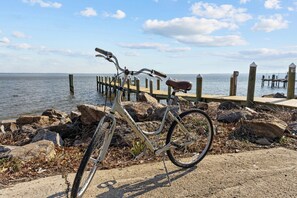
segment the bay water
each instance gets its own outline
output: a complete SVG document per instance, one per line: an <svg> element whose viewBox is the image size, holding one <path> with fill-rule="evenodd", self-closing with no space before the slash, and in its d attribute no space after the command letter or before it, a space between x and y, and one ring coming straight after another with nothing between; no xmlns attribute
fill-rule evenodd
<svg viewBox="0 0 297 198"><path fill-rule="evenodd" d="M73 110L76 110L77 105L82 104L91 104L95 105L104 104L105 99L101 94L96 91L96 75L105 76L113 76L113 74L74 74L74 95L70 94L69 89L69 81L68 74L55 74L15 73L0 73L0 120L16 118L21 115L26 114L39 114L49 108L54 108L69 113ZM202 90L203 94L220 95L229 95L230 78L231 74L203 74ZM263 74L257 74L255 92L255 96L260 96L277 92L286 94L287 90L281 87L279 88L272 88L267 86L261 87L261 79ZM237 95L243 96L247 94L248 74L239 74L237 86ZM195 93L196 87L196 74L170 74L168 76L174 79L191 81L193 85L191 93ZM146 76L139 76L141 84L141 86L144 86ZM161 82L161 89L167 90L167 86L165 84L166 79ZM284 78L286 74L278 74L278 78ZM154 82L154 87L156 87L156 79Z"/></svg>

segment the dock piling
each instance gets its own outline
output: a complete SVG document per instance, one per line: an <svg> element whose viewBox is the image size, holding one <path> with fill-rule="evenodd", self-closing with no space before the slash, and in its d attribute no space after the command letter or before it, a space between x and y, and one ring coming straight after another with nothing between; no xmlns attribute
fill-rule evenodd
<svg viewBox="0 0 297 198"><path fill-rule="evenodd" d="M201 101L202 95L202 77L199 73L196 78L196 102Z"/></svg>
<svg viewBox="0 0 297 198"><path fill-rule="evenodd" d="M73 74L69 74L69 79L70 93L73 94L74 94L74 87L73 78Z"/></svg>
<svg viewBox="0 0 297 198"><path fill-rule="evenodd" d="M248 107L252 107L254 103L254 94L255 90L256 74L256 70L257 66L254 62L250 65L249 76L248 84L247 95L247 105Z"/></svg>
<svg viewBox="0 0 297 198"><path fill-rule="evenodd" d="M288 79L287 94L287 99L293 99L295 96L295 87L296 71L296 66L293 62L289 67L288 75Z"/></svg>
<svg viewBox="0 0 297 198"><path fill-rule="evenodd" d="M134 81L135 79L135 85L136 83L135 87L136 85L136 99L138 102L140 90L140 82L139 78L135 78Z"/></svg>

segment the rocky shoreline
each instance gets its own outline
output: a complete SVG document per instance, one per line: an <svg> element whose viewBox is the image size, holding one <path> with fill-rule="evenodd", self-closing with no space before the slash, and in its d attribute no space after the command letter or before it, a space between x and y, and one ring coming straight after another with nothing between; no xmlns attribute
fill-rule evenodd
<svg viewBox="0 0 297 198"><path fill-rule="evenodd" d="M100 119L109 111L109 107L95 106L87 104L78 105L78 111L73 111L69 114L53 109L49 109L45 111L40 115L23 115L15 120L4 120L0 122L0 184L4 187L11 183L56 174L64 174L70 172L75 172L81 160L84 150L90 141L97 124ZM297 110L274 109L263 106L257 106L252 109L239 106L231 102L216 103L218 102L205 103L201 102L195 104L182 99L180 104L182 109L199 108L205 111L211 118L216 130L216 134L212 146L210 150L210 154L217 154L237 152L281 146L292 149L297 150ZM131 131L126 122L118 116L117 123L114 137L112 141L110 150L105 161L103 168L121 167L133 164L142 163L149 161L158 160L158 158L148 155L141 158L135 158L138 152L137 144L137 139ZM125 107L129 113L139 125L149 131L158 129L165 107L156 100L147 94L142 94L138 102L124 102ZM168 129L170 123L168 122L165 128ZM163 133L160 139L167 133Z"/></svg>

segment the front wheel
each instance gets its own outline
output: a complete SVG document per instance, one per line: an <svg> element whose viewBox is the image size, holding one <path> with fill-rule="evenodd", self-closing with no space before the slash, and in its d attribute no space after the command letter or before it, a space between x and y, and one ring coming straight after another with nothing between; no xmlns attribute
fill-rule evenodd
<svg viewBox="0 0 297 198"><path fill-rule="evenodd" d="M171 148L167 152L169 159L176 165L180 167L187 168L194 166L198 163L204 158L208 151L211 145L214 133L213 130L213 126L211 120L208 115L204 112L197 109L186 111L180 114L178 118L176 118L180 121L174 121L169 129L166 140L166 144L171 143Z"/></svg>
<svg viewBox="0 0 297 198"><path fill-rule="evenodd" d="M105 150L106 144L105 138L106 134L110 129L111 124L108 122L103 122L102 124L100 123L97 128L89 145L84 155L78 170L75 177L71 192L71 198L82 197L83 193L85 192L91 181L97 169L97 167L101 162L104 159L100 159L100 157L105 155L106 154L101 152L106 152L106 148Z"/></svg>

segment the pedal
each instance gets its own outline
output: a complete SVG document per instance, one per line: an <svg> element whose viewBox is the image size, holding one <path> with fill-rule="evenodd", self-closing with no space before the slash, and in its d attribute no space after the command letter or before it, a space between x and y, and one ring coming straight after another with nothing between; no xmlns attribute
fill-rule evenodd
<svg viewBox="0 0 297 198"><path fill-rule="evenodd" d="M171 184L171 181L169 175L168 170L166 166L165 159L165 153L163 153L163 155L162 159L166 174L169 186L170 188Z"/></svg>

